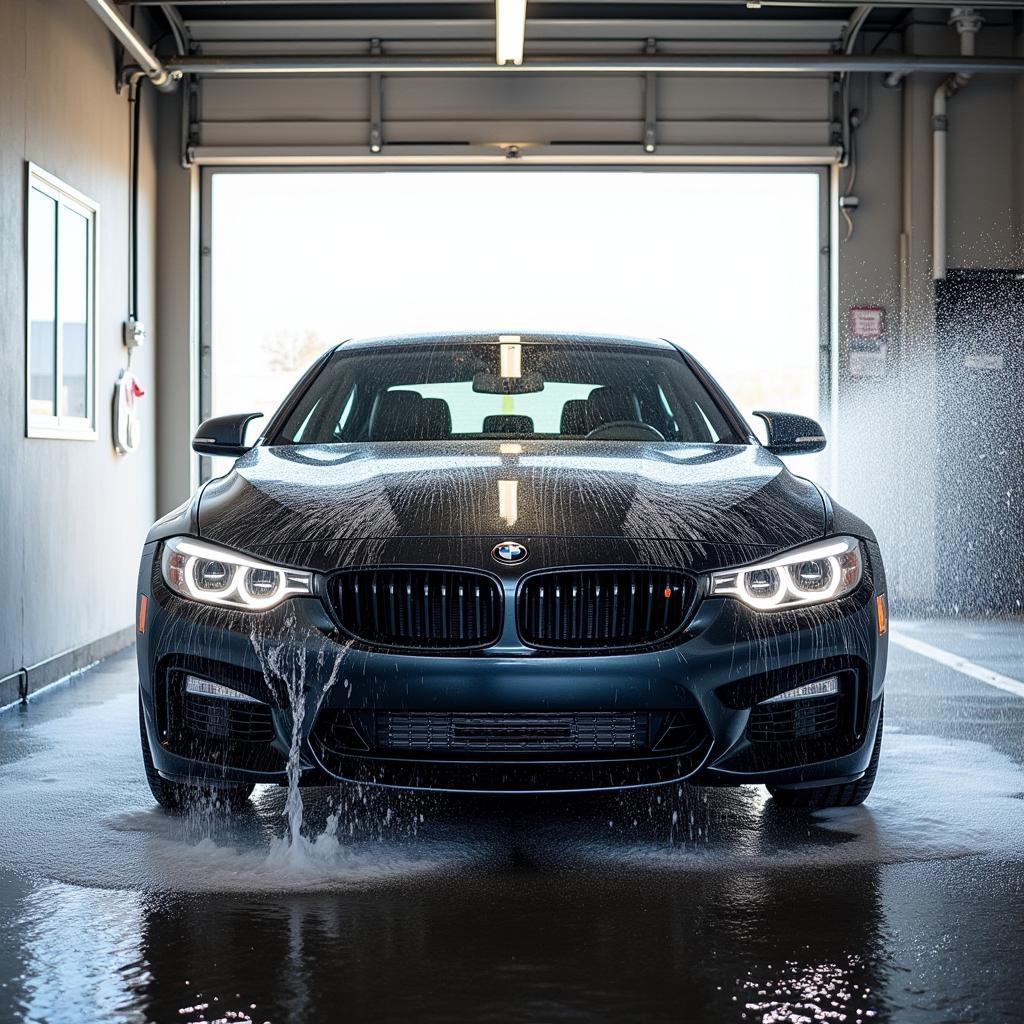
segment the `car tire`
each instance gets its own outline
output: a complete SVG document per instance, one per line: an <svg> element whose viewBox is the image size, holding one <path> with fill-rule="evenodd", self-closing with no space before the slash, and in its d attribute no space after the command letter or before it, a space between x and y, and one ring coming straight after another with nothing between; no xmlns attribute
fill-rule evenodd
<svg viewBox="0 0 1024 1024"><path fill-rule="evenodd" d="M841 807L851 807L861 805L871 792L877 772L880 756L883 727L883 709L880 713L871 759L863 776L855 782L837 785L794 789L790 788L768 786L768 791L777 805L786 808L812 810Z"/></svg>
<svg viewBox="0 0 1024 1024"><path fill-rule="evenodd" d="M163 778L154 767L145 724L144 713L140 696L139 710L140 736L146 779L151 792L157 803L166 810L179 814L194 807L212 803L216 807L236 812L245 805L254 789L254 784L206 786L175 782Z"/></svg>

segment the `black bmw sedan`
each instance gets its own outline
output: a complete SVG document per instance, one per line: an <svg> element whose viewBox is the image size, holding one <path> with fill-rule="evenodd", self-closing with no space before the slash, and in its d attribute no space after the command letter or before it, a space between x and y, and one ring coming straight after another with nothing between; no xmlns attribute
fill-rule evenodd
<svg viewBox="0 0 1024 1024"><path fill-rule="evenodd" d="M808 481L790 473L778 455L820 451L826 442L817 423L804 417L764 411L768 442L762 446L732 403L694 358L669 342L620 337L468 334L349 341L330 350L308 370L250 447L244 441L251 413L207 420L192 443L200 454L236 456L234 466L152 527L141 557L138 616L141 739L148 781L159 804L177 809L211 788L230 806L245 800L256 783L359 784L479 792L597 790L691 781L711 785L765 784L779 804L810 808L859 804L869 794L878 766L887 646L886 577L872 529Z"/></svg>

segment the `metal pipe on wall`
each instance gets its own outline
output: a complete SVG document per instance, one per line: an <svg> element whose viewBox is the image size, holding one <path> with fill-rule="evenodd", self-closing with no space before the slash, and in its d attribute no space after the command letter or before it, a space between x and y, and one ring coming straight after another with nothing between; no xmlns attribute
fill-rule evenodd
<svg viewBox="0 0 1024 1024"><path fill-rule="evenodd" d="M932 227L933 259L933 280L945 280L947 267L947 133L948 129L947 100L968 84L972 76L969 72L959 72L951 75L938 86L933 95L932 131L933 149L933 223ZM961 55L974 58L975 38L983 20L973 8L953 8L950 21L956 28L960 38Z"/></svg>
<svg viewBox="0 0 1024 1024"><path fill-rule="evenodd" d="M84 0L122 45L130 56L155 87L164 91L172 90L181 76L181 72L169 71L141 37L123 17L111 0Z"/></svg>
<svg viewBox="0 0 1024 1024"><path fill-rule="evenodd" d="M870 56L837 54L824 56L788 55L716 55L611 57L539 57L526 60L522 65L500 65L481 57L290 55L227 56L191 56L169 58L165 64L170 73L190 73L200 75L275 75L462 74L651 74L825 74L845 72L923 72L970 75L983 73L1024 74L1024 58L978 58L959 56Z"/></svg>

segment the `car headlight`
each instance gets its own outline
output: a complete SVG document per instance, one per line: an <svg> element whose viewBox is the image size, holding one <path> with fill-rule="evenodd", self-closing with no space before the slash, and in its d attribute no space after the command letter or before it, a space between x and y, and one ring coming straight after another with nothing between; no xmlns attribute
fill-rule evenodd
<svg viewBox="0 0 1024 1024"><path fill-rule="evenodd" d="M863 563L860 541L851 537L834 537L805 546L768 560L737 569L712 573L710 593L714 596L728 596L737 598L754 609L766 611L815 604L840 598L853 591L862 579Z"/></svg>
<svg viewBox="0 0 1024 1024"><path fill-rule="evenodd" d="M289 596L312 594L312 573L278 567L229 550L190 538L178 537L164 543L161 563L163 579L174 592L186 598L218 606L255 611L267 610L279 604Z"/></svg>

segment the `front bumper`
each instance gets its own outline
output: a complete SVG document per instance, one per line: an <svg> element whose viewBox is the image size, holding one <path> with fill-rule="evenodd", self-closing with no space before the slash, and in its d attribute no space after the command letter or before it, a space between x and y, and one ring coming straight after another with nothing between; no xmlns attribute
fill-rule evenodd
<svg viewBox="0 0 1024 1024"><path fill-rule="evenodd" d="M877 546L867 542L868 569L861 587L847 598L822 607L758 614L729 599L704 599L675 645L658 650L602 655L554 655L494 648L471 655L440 656L364 649L347 643L317 598L296 599L260 615L209 608L180 599L164 586L155 565L159 544L146 545L140 575L140 591L147 599L145 631L138 636L139 669L146 728L155 766L162 776L180 781L284 783L295 706L301 707L301 780L308 785L342 779L367 784L465 791L549 791L620 788L690 780L703 784L827 785L857 780L867 767L879 719L887 646L876 619L876 596L885 590ZM650 728L650 744L598 754L580 750L517 752L436 752L384 749L375 745L374 716L384 712L417 712L440 716L479 713L559 716L582 712L636 712ZM269 705L268 733L257 750L227 739L220 743L184 741L175 732L176 704L185 672L220 681ZM761 700L832 673L841 677L836 726L820 736L810 732L776 742L754 739L752 711ZM684 715L703 730L685 749L652 748L672 713ZM324 740L328 720L336 734L355 728L349 748Z"/></svg>

